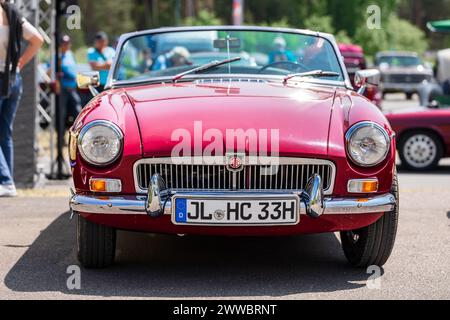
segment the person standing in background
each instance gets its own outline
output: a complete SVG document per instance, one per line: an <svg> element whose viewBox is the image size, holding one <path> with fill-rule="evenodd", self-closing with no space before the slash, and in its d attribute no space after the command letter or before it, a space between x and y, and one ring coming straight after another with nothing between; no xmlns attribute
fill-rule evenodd
<svg viewBox="0 0 450 320"><path fill-rule="evenodd" d="M65 132L67 121L69 117L75 119L78 115L81 109L81 100L77 90L76 76L77 74L77 65L73 54L71 50L71 40L68 35L64 35L61 39L60 50L60 57L59 62L61 71L59 75L61 94L61 112L59 113L61 126L60 127L61 132L60 133L62 137Z"/></svg>
<svg viewBox="0 0 450 320"><path fill-rule="evenodd" d="M115 55L115 51L112 47L108 46L108 37L105 32L101 31L96 34L94 42L94 47L88 49L88 61L93 71L99 71L100 75L100 85L98 89L99 92L103 91L106 84L108 73L111 67L113 59Z"/></svg>
<svg viewBox="0 0 450 320"><path fill-rule="evenodd" d="M0 197L12 196L16 196L17 194L13 178L14 171L13 164L13 142L12 135L14 119L21 95L22 91L22 82L20 71L37 53L43 43L43 38L38 31L26 19L22 17L17 8L12 4L3 0L0 0L0 106ZM28 45L21 55L21 42L24 38Z"/></svg>

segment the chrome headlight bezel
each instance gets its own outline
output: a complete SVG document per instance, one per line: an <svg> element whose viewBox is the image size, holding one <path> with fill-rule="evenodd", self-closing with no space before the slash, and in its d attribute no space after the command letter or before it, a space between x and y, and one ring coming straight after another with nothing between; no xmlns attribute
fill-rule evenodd
<svg viewBox="0 0 450 320"><path fill-rule="evenodd" d="M123 149L123 134L119 127L113 123L109 121L105 120L95 120L90 122L83 127L80 131L77 142L79 152L82 158L88 163L92 165L102 167L107 166L113 163L121 156ZM107 161L103 162L96 161L90 158L85 152L82 146L83 140L88 132L92 129L99 126L101 126L110 129L116 136L118 140L119 145L118 150L114 156Z"/></svg>
<svg viewBox="0 0 450 320"><path fill-rule="evenodd" d="M391 146L391 138L386 130L380 125L374 122L370 121L364 121L357 123L350 127L345 135L346 150L347 156L355 165L362 167L373 167L378 165L384 161L389 153ZM381 157L377 161L370 163L365 163L358 160L353 157L350 149L351 145L352 139L359 130L363 128L367 128L368 127L377 130L381 133L384 138L386 142L386 147Z"/></svg>

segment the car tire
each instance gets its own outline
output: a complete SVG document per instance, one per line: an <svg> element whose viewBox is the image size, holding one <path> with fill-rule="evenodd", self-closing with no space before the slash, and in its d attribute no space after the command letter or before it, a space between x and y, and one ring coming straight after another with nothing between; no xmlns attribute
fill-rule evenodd
<svg viewBox="0 0 450 320"><path fill-rule="evenodd" d="M440 138L435 133L424 130L419 130L406 133L400 138L398 150L402 165L406 169L414 171L427 171L436 168L443 154L443 146ZM422 150L423 154L416 152L421 143L423 145Z"/></svg>
<svg viewBox="0 0 450 320"><path fill-rule="evenodd" d="M392 211L384 213L382 217L374 223L364 228L356 230L340 232L340 236L343 250L346 257L350 264L356 267L363 268L373 265L381 267L386 263L391 254L395 241L397 230L399 211L399 203L398 182L396 174L393 180L391 191L397 201L395 207Z"/></svg>
<svg viewBox="0 0 450 320"><path fill-rule="evenodd" d="M77 232L77 249L78 259L82 266L86 268L104 268L113 264L115 256L116 242L116 230L110 227L94 223L84 218L80 215L78 215Z"/></svg>

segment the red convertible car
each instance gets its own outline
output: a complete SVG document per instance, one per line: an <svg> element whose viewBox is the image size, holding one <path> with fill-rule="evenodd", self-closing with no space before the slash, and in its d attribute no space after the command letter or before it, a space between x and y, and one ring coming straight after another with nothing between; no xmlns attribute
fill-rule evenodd
<svg viewBox="0 0 450 320"><path fill-rule="evenodd" d="M396 133L396 137L399 155L403 166L409 170L418 171L425 171L434 169L442 158L450 157L450 109L446 108L438 109L427 107L416 107L387 114L386 116Z"/></svg>
<svg viewBox="0 0 450 320"><path fill-rule="evenodd" d="M315 32L280 28L224 26L169 28L125 34L121 38L105 91L99 94L94 90L98 82L98 73L78 75L79 87L88 87L95 96L84 108L71 129L69 148L75 189L69 205L78 218L78 258L83 266L93 268L105 267L114 262L116 229L158 233L233 236L275 236L311 233L339 232L345 255L353 266L384 265L391 253L395 240L398 218L398 190L395 166L395 144L394 133L384 115L359 92L380 80L377 70L360 70L356 75L357 92L352 86L333 36ZM196 47L210 47L211 57L226 56L220 60L213 59L202 65L194 64L189 58ZM165 51L158 47L167 39L177 39L176 44ZM256 64L239 64L241 56L254 60Z"/></svg>

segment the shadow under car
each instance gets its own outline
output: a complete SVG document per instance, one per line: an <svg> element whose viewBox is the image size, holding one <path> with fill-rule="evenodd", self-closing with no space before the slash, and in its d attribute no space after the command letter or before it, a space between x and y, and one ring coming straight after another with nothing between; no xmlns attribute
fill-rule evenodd
<svg viewBox="0 0 450 320"><path fill-rule="evenodd" d="M105 297L168 297L172 298L215 297L232 297L261 296L276 297L307 292L331 292L341 290L350 290L362 287L370 275L363 269L354 269L347 262L343 254L340 243L334 233L273 238L219 237L189 236L182 237L119 231L117 235L116 263L108 269L97 270L81 269L81 290L67 290L66 281L70 275L66 271L69 265L79 265L76 256L76 223L75 218L70 222L68 211L53 221L39 236L7 274L5 280L6 286L13 291L26 292L59 292L67 294L90 295Z"/></svg>

